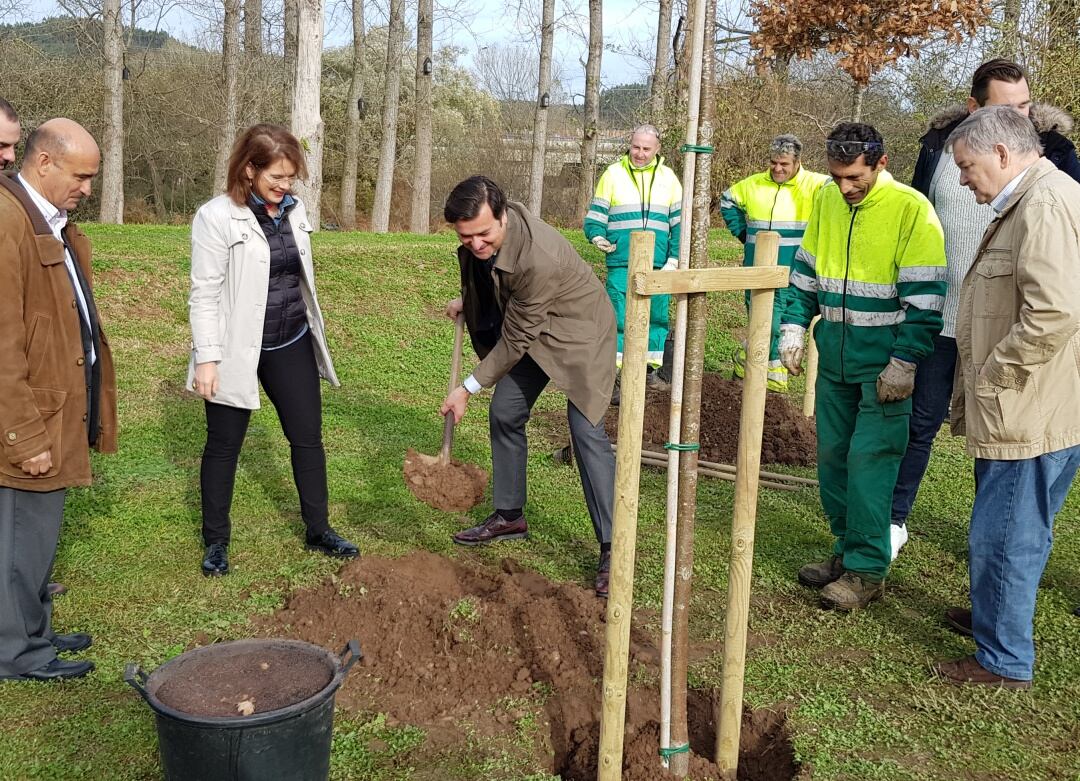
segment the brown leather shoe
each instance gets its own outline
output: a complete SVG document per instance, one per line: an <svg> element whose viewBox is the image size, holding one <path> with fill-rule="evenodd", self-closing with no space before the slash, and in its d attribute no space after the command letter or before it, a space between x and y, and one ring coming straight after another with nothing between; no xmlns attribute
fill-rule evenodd
<svg viewBox="0 0 1080 781"><path fill-rule="evenodd" d="M958 607L951 607L946 610L944 614L944 621L946 625L954 631L961 635L969 637L973 637L972 620L972 614L970 609Z"/></svg>
<svg viewBox="0 0 1080 781"><path fill-rule="evenodd" d="M987 670L979 664L973 654L958 660L938 663L933 668L934 673L946 683L957 685L971 684L1013 689L1030 689L1032 684L1030 680L1015 679L997 675Z"/></svg>
<svg viewBox="0 0 1080 781"><path fill-rule="evenodd" d="M812 588L821 589L840 578L844 573L841 556L833 556L826 561L809 564L799 569L798 579L801 584Z"/></svg>
<svg viewBox="0 0 1080 781"><path fill-rule="evenodd" d="M453 537L454 542L461 545L472 546L484 545L503 540L528 539L528 529L526 519L524 515L513 521L504 518L496 512L490 515L479 525L457 533Z"/></svg>
<svg viewBox="0 0 1080 781"><path fill-rule="evenodd" d="M606 599L609 595L609 584L611 560L611 553L609 551L601 553L601 555L595 582L595 592L598 597Z"/></svg>
<svg viewBox="0 0 1080 781"><path fill-rule="evenodd" d="M823 607L837 610L843 612L865 608L872 602L880 598L884 592L884 583L865 580L860 576L851 572L844 572L841 577L824 587L821 593L821 601Z"/></svg>
<svg viewBox="0 0 1080 781"><path fill-rule="evenodd" d="M68 590L66 586L60 583L48 583L47 588L47 592L50 597L57 596L67 593Z"/></svg>

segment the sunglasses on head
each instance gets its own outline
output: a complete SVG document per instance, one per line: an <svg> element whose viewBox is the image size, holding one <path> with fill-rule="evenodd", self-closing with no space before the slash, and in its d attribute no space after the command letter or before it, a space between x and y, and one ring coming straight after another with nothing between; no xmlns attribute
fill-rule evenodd
<svg viewBox="0 0 1080 781"><path fill-rule="evenodd" d="M883 142L871 141L835 140L826 140L826 152L833 155L854 156L869 152L884 152L884 146Z"/></svg>

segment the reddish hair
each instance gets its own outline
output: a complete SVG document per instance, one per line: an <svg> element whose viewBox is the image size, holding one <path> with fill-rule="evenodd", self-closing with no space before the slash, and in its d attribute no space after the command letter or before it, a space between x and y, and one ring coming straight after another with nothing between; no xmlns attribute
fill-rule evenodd
<svg viewBox="0 0 1080 781"><path fill-rule="evenodd" d="M249 164L258 172L268 167L278 160L284 159L293 164L297 178L304 179L308 176L304 153L298 140L284 126L264 123L251 126L235 141L229 160L227 170L226 191L234 202L241 205L245 204L252 190L252 183L247 177L246 168Z"/></svg>

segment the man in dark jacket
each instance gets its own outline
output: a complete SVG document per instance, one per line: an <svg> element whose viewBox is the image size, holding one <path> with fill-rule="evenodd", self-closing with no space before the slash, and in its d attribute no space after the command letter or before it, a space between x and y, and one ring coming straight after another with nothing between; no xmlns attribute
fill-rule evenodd
<svg viewBox="0 0 1080 781"><path fill-rule="evenodd" d="M943 154L948 136L972 113L982 106L1007 105L1031 119L1044 148L1044 156L1063 172L1080 182L1080 164L1073 143L1062 134L1072 130L1072 120L1064 111L1042 104L1032 105L1026 72L1017 64L1002 58L983 63L974 73L968 103L947 108L932 120L928 132L924 135L912 185L930 199L941 222L945 238L948 290L943 310L943 329L935 338L934 352L919 364L912 401L908 449L901 464L893 496L891 537L894 557L908 537L906 522L929 461L932 443L947 414L956 363L956 321L961 283L973 263L981 236L995 214L989 204L978 204L969 189L960 185L960 173L951 154Z"/></svg>
<svg viewBox="0 0 1080 781"><path fill-rule="evenodd" d="M68 119L50 119L28 138L22 170L16 175L0 174L0 287L7 297L0 313L0 432L4 459L0 459L0 679L41 680L82 677L93 669L91 661L59 660L58 653L81 651L92 644L89 634L54 634L51 624L51 597L46 588L56 552L67 487L91 483L89 449L115 452L117 416L114 371L108 342L101 330L92 292L89 239L67 219L68 211L89 195L101 161L97 144L85 129Z"/></svg>
<svg viewBox="0 0 1080 781"><path fill-rule="evenodd" d="M452 411L459 422L471 396L484 388L495 387L489 413L494 478L493 491L495 510L482 524L453 535L456 544L482 545L501 540L522 539L529 535L525 515L527 455L526 426L533 404L550 380L566 395L571 439L601 555L595 587L598 596L607 597L614 494L614 456L603 424L615 374L616 322L612 304L595 274L559 232L531 214L523 204L508 202L500 188L487 177L474 176L458 184L448 197L443 214L462 241L458 251L463 296L450 302L446 314L454 320L462 311L480 361L466 381L447 396L439 412L444 415Z"/></svg>

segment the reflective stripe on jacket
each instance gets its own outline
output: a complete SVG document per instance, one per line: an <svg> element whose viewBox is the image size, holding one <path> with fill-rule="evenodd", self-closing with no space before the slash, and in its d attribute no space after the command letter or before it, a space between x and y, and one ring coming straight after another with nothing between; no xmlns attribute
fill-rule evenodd
<svg viewBox="0 0 1080 781"><path fill-rule="evenodd" d="M655 233L654 268L661 268L669 258L677 258L679 251L681 203L683 194L680 181L672 169L663 164L665 158L658 156L644 168L633 168L628 155L623 155L618 161L610 165L600 177L592 203L584 221L584 233L590 241L600 235L615 245L616 250L606 256L607 267L624 267L628 265L630 234L635 231L647 230Z"/></svg>
<svg viewBox="0 0 1080 781"><path fill-rule="evenodd" d="M795 258L783 322L807 326L817 313L823 318L815 330L820 356L819 370L834 380L847 383L873 382L892 356L917 363L933 350L933 336L941 332L941 312L947 287L943 232L929 201L912 188L896 182L887 171L882 171L872 189L858 206L849 206L833 182L821 189L817 205Z"/></svg>

